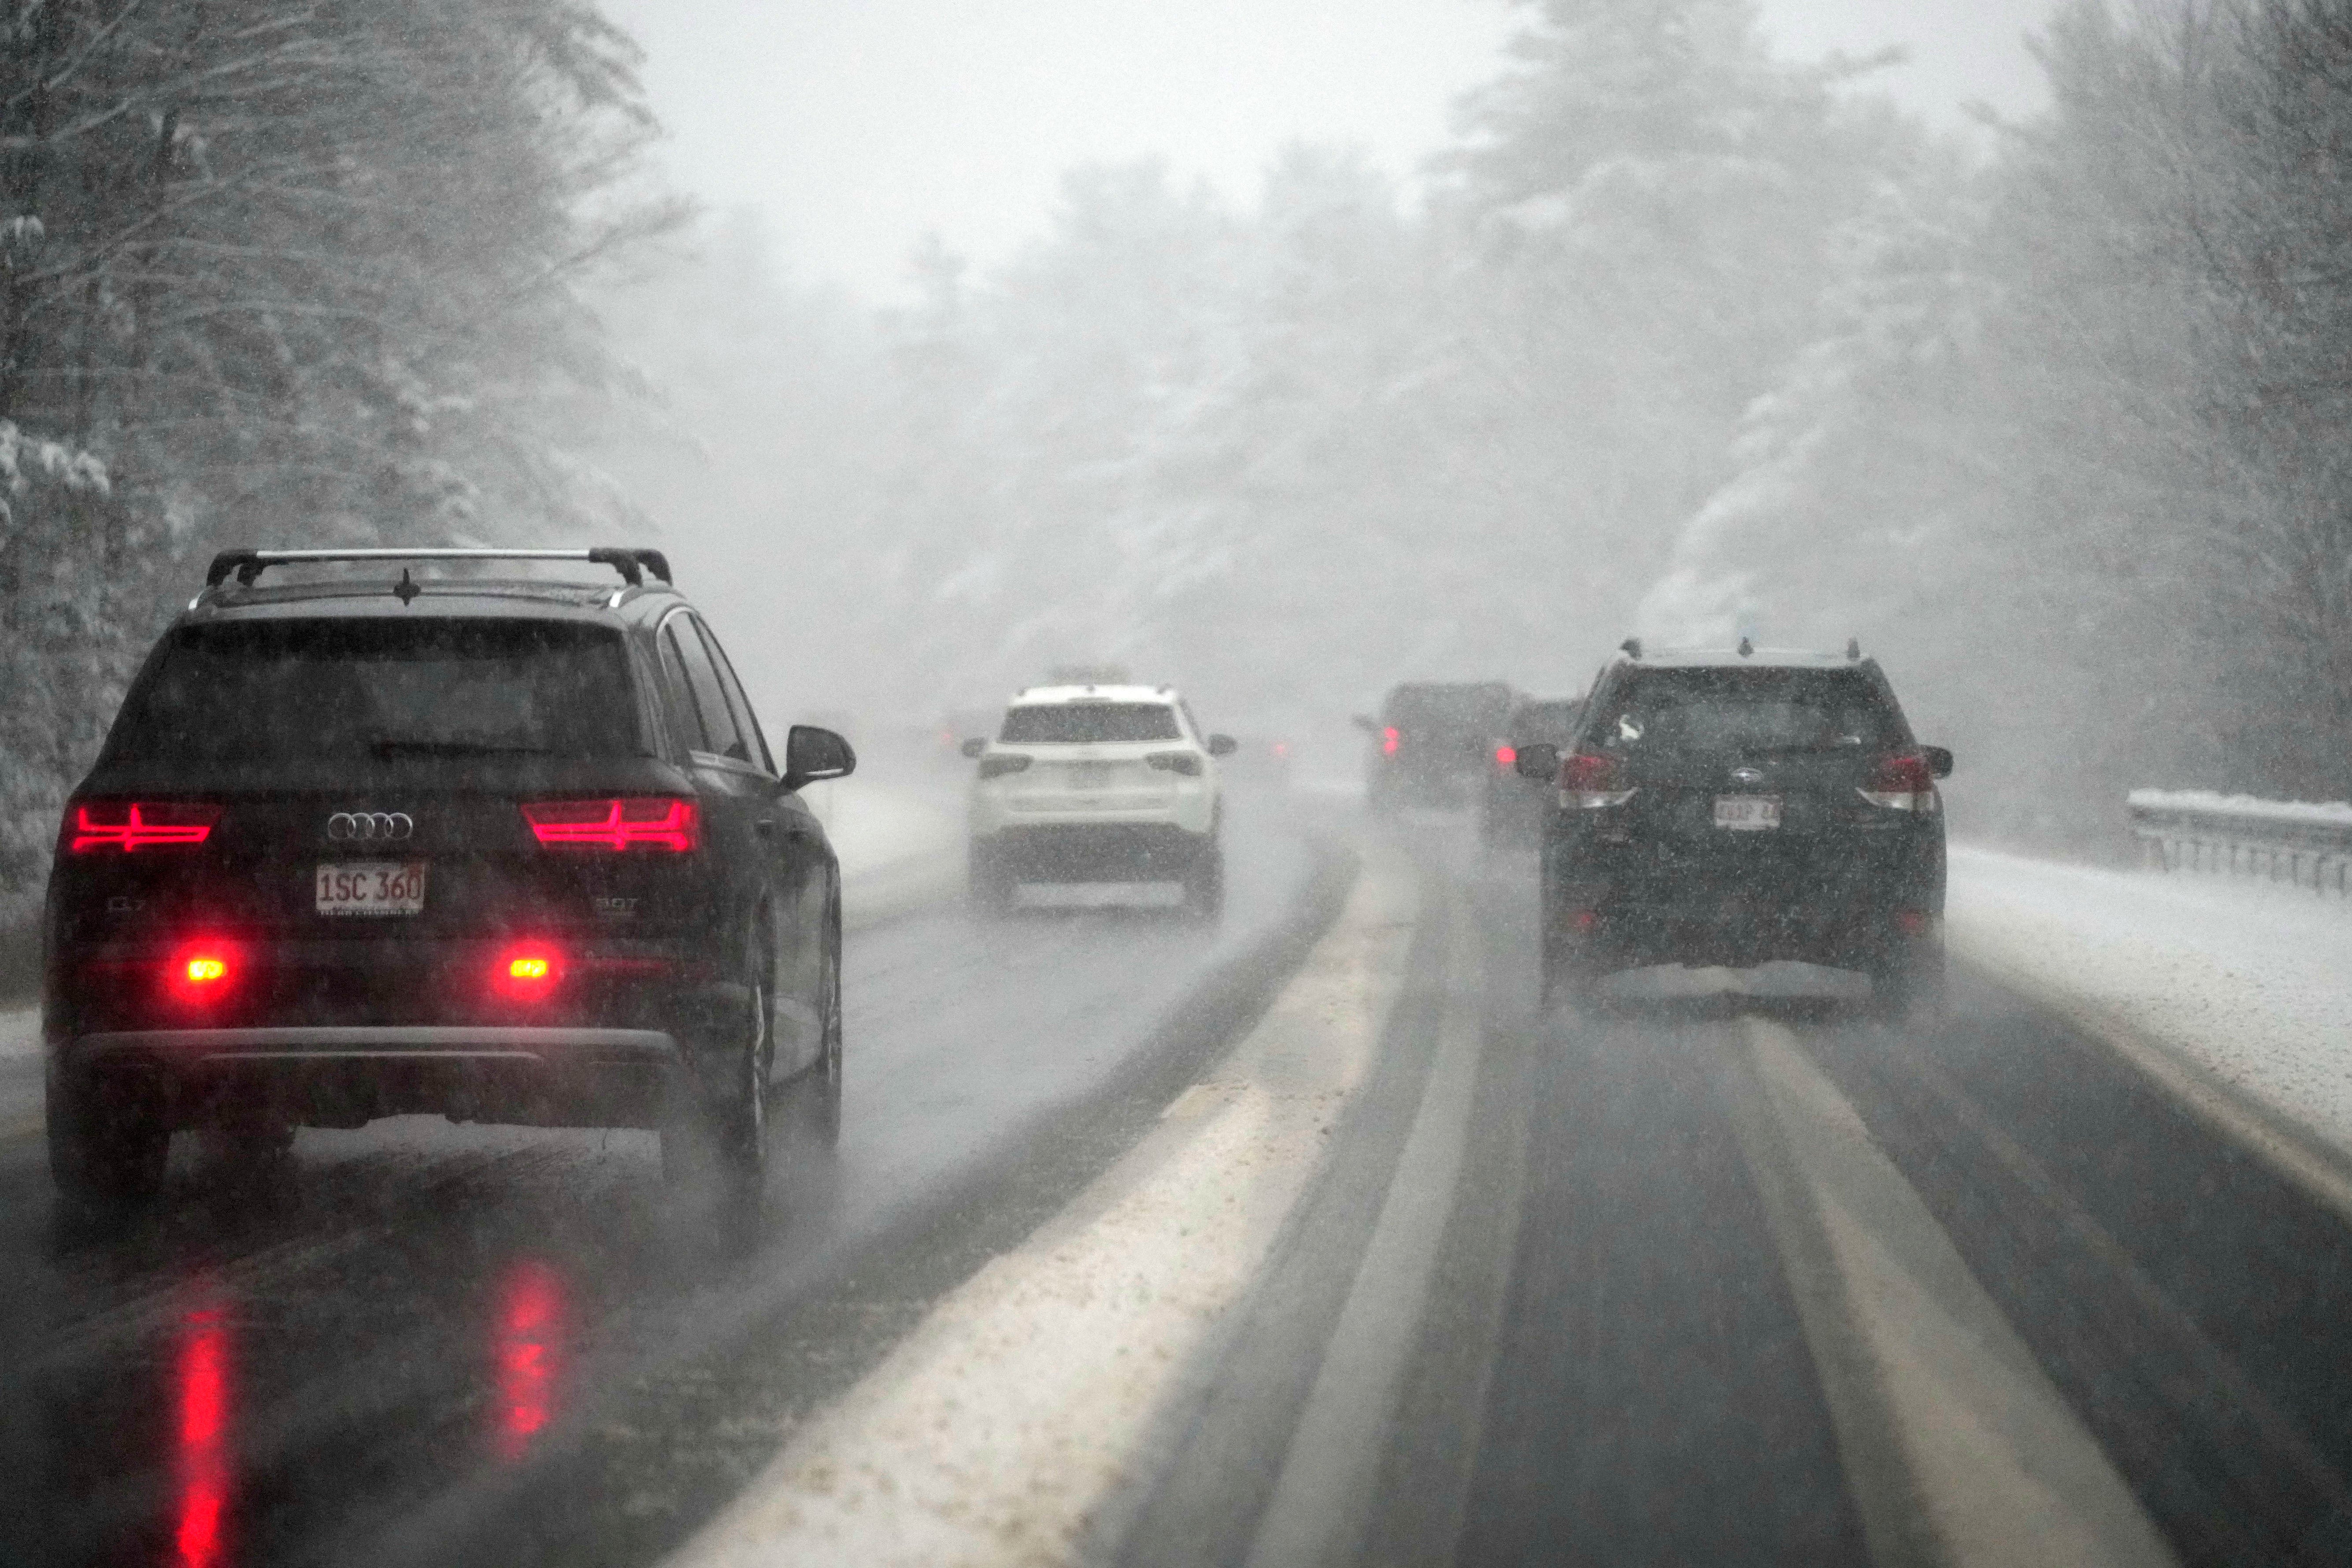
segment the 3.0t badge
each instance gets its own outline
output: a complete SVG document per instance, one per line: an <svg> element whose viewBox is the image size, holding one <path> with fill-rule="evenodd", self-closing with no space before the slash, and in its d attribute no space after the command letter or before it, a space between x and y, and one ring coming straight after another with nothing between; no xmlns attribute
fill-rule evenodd
<svg viewBox="0 0 2352 1568"><path fill-rule="evenodd" d="M324 831L329 841L381 843L404 841L413 836L415 825L409 814L398 812L339 812L329 816Z"/></svg>

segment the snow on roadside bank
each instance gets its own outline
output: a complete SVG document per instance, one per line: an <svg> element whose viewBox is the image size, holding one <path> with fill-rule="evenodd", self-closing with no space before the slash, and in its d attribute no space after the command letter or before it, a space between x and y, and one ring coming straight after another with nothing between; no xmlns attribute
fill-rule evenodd
<svg viewBox="0 0 2352 1568"><path fill-rule="evenodd" d="M962 820L960 802L948 791L928 791L855 778L808 786L804 795L824 826L846 879L855 879L910 859L930 858L961 858Z"/></svg>
<svg viewBox="0 0 2352 1568"><path fill-rule="evenodd" d="M810 786L809 802L823 822L842 868L845 921L854 930L960 891L963 881L963 821L960 804L947 791L919 789L856 778Z"/></svg>
<svg viewBox="0 0 2352 1568"><path fill-rule="evenodd" d="M2090 1006L2339 1151L2352 1152L2352 903L2281 886L2200 877L2100 869L1958 846L1951 849L1948 933L1953 953Z"/></svg>

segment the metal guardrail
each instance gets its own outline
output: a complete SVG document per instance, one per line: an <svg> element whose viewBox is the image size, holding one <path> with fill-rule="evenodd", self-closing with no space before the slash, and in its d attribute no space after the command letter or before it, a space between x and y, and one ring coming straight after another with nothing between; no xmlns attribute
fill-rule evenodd
<svg viewBox="0 0 2352 1568"><path fill-rule="evenodd" d="M2134 791L2126 797L2133 829L2151 869L2259 877L2352 897L2352 805L2273 802L2200 792Z"/></svg>

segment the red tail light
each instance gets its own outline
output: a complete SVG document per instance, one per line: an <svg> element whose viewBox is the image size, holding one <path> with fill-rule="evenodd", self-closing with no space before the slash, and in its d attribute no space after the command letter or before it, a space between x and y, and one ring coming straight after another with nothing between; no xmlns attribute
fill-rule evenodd
<svg viewBox="0 0 2352 1568"><path fill-rule="evenodd" d="M164 965L163 980L168 992L185 1003L208 1003L228 993L237 981L241 968L240 955L233 944L212 938L188 943L176 950Z"/></svg>
<svg viewBox="0 0 2352 1568"><path fill-rule="evenodd" d="M1383 751L1385 755L1394 755L1399 749L1400 738L1399 729L1393 727L1386 727L1383 731Z"/></svg>
<svg viewBox="0 0 2352 1568"><path fill-rule="evenodd" d="M75 805L69 848L76 855L119 848L126 853L144 848L203 845L225 812L218 805L182 802L112 802Z"/></svg>
<svg viewBox="0 0 2352 1568"><path fill-rule="evenodd" d="M561 954L550 944L535 942L519 944L502 951L493 966L492 980L495 990L510 999L528 1001L536 1000L550 995L562 977L563 965Z"/></svg>
<svg viewBox="0 0 2352 1568"><path fill-rule="evenodd" d="M641 797L530 803L520 807L541 846L601 848L619 852L635 847L675 852L691 851L698 845L698 813L696 801L677 797Z"/></svg>
<svg viewBox="0 0 2352 1568"><path fill-rule="evenodd" d="M1935 811L1937 799L1931 766L1922 754L1898 753L1880 759L1874 766L1867 784L1858 792L1872 804L1885 808L1926 813Z"/></svg>
<svg viewBox="0 0 2352 1568"><path fill-rule="evenodd" d="M1622 785L1623 768L1618 758L1603 753L1575 752L1561 759L1558 778L1561 806L1571 809L1601 809L1622 805L1636 792Z"/></svg>
<svg viewBox="0 0 2352 1568"><path fill-rule="evenodd" d="M1516 748L1507 743L1496 747L1494 753L1494 759L1498 771L1510 771L1516 764L1517 753Z"/></svg>

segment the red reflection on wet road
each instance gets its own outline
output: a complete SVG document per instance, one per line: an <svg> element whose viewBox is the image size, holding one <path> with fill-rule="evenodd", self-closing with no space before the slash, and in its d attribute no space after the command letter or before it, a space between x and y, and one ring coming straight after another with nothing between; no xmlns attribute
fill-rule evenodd
<svg viewBox="0 0 2352 1568"><path fill-rule="evenodd" d="M495 1352L497 1377L496 1442L499 1457L510 1462L521 1458L551 1417L560 1351L564 1288L561 1277L545 1263L527 1259L513 1265L500 1282Z"/></svg>
<svg viewBox="0 0 2352 1568"><path fill-rule="evenodd" d="M232 1475L229 1343L226 1308L208 1291L183 1318L176 1366L177 1420L175 1563L178 1568L216 1568L225 1562L225 1517Z"/></svg>

